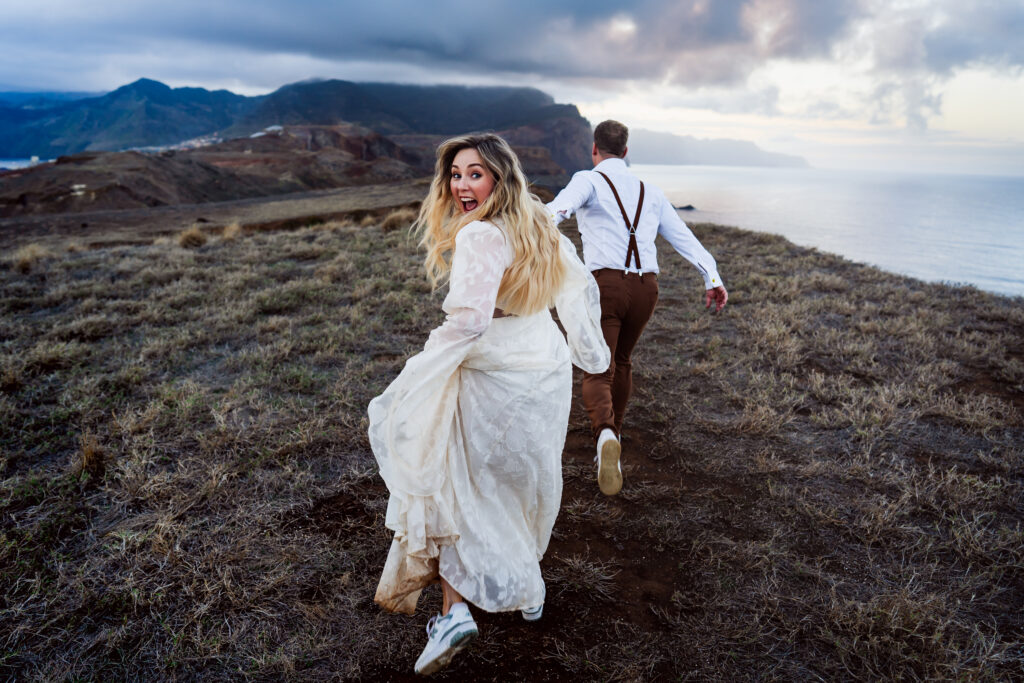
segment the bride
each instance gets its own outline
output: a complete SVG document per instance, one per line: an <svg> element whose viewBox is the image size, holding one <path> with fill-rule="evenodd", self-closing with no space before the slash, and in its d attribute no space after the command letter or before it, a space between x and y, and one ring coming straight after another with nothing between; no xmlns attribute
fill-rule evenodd
<svg viewBox="0 0 1024 683"><path fill-rule="evenodd" d="M591 373L603 372L611 361L600 326L599 291L569 240L559 233L542 203L530 193L517 157L504 139L490 133L452 138L438 147L435 176L417 222L427 254L425 266L435 286L447 276L449 291L442 306L447 318L431 332L422 352L410 358L399 376L369 406L369 438L390 495L385 524L395 533L374 600L387 610L412 614L422 588L440 580L444 608L427 624L428 642L414 669L426 675L443 667L478 634L467 603L489 612L521 610L524 619L533 621L541 616L545 593L539 562L547 547L562 495L561 462L571 400L571 362ZM548 309L554 306L569 341L559 330Z"/></svg>

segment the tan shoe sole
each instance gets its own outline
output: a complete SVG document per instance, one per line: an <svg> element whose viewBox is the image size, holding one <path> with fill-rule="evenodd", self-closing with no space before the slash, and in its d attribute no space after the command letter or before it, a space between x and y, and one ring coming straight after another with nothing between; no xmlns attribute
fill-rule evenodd
<svg viewBox="0 0 1024 683"><path fill-rule="evenodd" d="M622 476L620 466L621 445L617 439L610 439L602 445L597 476L599 487L602 493L609 496L618 494L622 487Z"/></svg>

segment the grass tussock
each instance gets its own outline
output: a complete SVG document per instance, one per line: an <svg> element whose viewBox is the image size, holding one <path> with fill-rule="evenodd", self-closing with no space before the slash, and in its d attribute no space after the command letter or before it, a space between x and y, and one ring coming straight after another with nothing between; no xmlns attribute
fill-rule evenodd
<svg viewBox="0 0 1024 683"><path fill-rule="evenodd" d="M43 245L32 243L19 247L13 254L11 260L11 267L19 273L26 274L30 272L42 261L52 256L51 251Z"/></svg>
<svg viewBox="0 0 1024 683"><path fill-rule="evenodd" d="M221 239L225 241L232 241L238 239L243 233L243 229L240 223L236 221L229 224L222 229L221 235Z"/></svg>
<svg viewBox="0 0 1024 683"><path fill-rule="evenodd" d="M103 476L106 470L106 454L95 434L87 433L81 434L79 452L72 468L72 476L79 476L86 474L94 478Z"/></svg>
<svg viewBox="0 0 1024 683"><path fill-rule="evenodd" d="M177 234L177 245L184 248L192 249L204 246L208 239L205 233L199 227L195 225Z"/></svg>
<svg viewBox="0 0 1024 683"><path fill-rule="evenodd" d="M418 217L418 211L412 208L403 208L391 212L381 221L380 226L384 232L389 232L401 229L408 229Z"/></svg>
<svg viewBox="0 0 1024 683"><path fill-rule="evenodd" d="M549 591L543 620L525 627L517 615L476 613L484 636L454 662L452 674L469 679L592 680L1012 679L1020 674L1024 605L1024 305L1022 301L900 278L763 235L699 224L694 230L721 263L732 297L722 315L704 312L699 277L676 254L663 253L661 302L634 357L634 398L623 432L624 491L607 499L593 485L592 440L576 394L564 459L563 509L542 567ZM367 442L365 410L442 320L443 291L430 293L419 254L403 232L368 214L365 225L339 221L288 231L225 232L199 249L167 249L177 238L146 246L96 248L37 257L27 276L14 267L0 271L0 585L0 677L19 680L404 679L423 644L422 622L441 603L436 589L425 592L419 619L384 615L371 600L391 536L384 524L388 499Z"/></svg>

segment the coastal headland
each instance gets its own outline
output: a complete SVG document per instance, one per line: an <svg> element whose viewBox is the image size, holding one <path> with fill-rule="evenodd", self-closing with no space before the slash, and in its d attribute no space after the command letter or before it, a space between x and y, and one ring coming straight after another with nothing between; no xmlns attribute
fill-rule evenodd
<svg viewBox="0 0 1024 683"><path fill-rule="evenodd" d="M410 680L425 621L440 605L439 591L427 591L417 619L385 614L371 600L391 536L383 524L388 496L367 443L365 410L442 319L443 290L431 293L409 225L427 186L412 180L203 204L5 218L0 225L8 249L0 269L0 618L0 675L20 680L252 678ZM1011 679L1020 673L1024 605L1024 304L1018 299L897 276L767 235L700 223L692 229L717 258L730 291L730 306L716 316L704 312L700 280L680 257L664 251L660 301L634 364L636 394L624 433L625 486L620 496L603 497L593 481L591 446L577 388L564 456L562 509L542 567L549 591L542 621L527 624L516 614L477 614L482 635L449 670L464 680Z"/></svg>

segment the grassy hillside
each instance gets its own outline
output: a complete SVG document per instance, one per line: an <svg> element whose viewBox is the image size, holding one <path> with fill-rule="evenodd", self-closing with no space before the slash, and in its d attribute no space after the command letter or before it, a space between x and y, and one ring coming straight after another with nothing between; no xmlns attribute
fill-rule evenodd
<svg viewBox="0 0 1024 683"><path fill-rule="evenodd" d="M456 680L1009 678L1020 675L1024 653L1024 303L969 289L923 284L790 244L781 238L701 224L694 230L719 262L731 292L730 307L715 317L702 311L700 279L683 260L663 250L662 299L635 358L636 394L624 431L625 486L620 496L604 498L592 480L591 448L577 390L564 460L565 493L554 539L542 565L549 590L544 618L528 625L516 614L477 614L482 637L439 678ZM0 675L20 680L321 679L410 679L426 619L441 604L437 590L427 592L417 618L384 614L371 600L391 536L382 524L387 500L365 437L365 410L441 320L441 292L431 294L404 224L408 215L361 226L336 222L290 231L198 230L150 244L70 251L29 245L8 256L0 275Z"/></svg>

